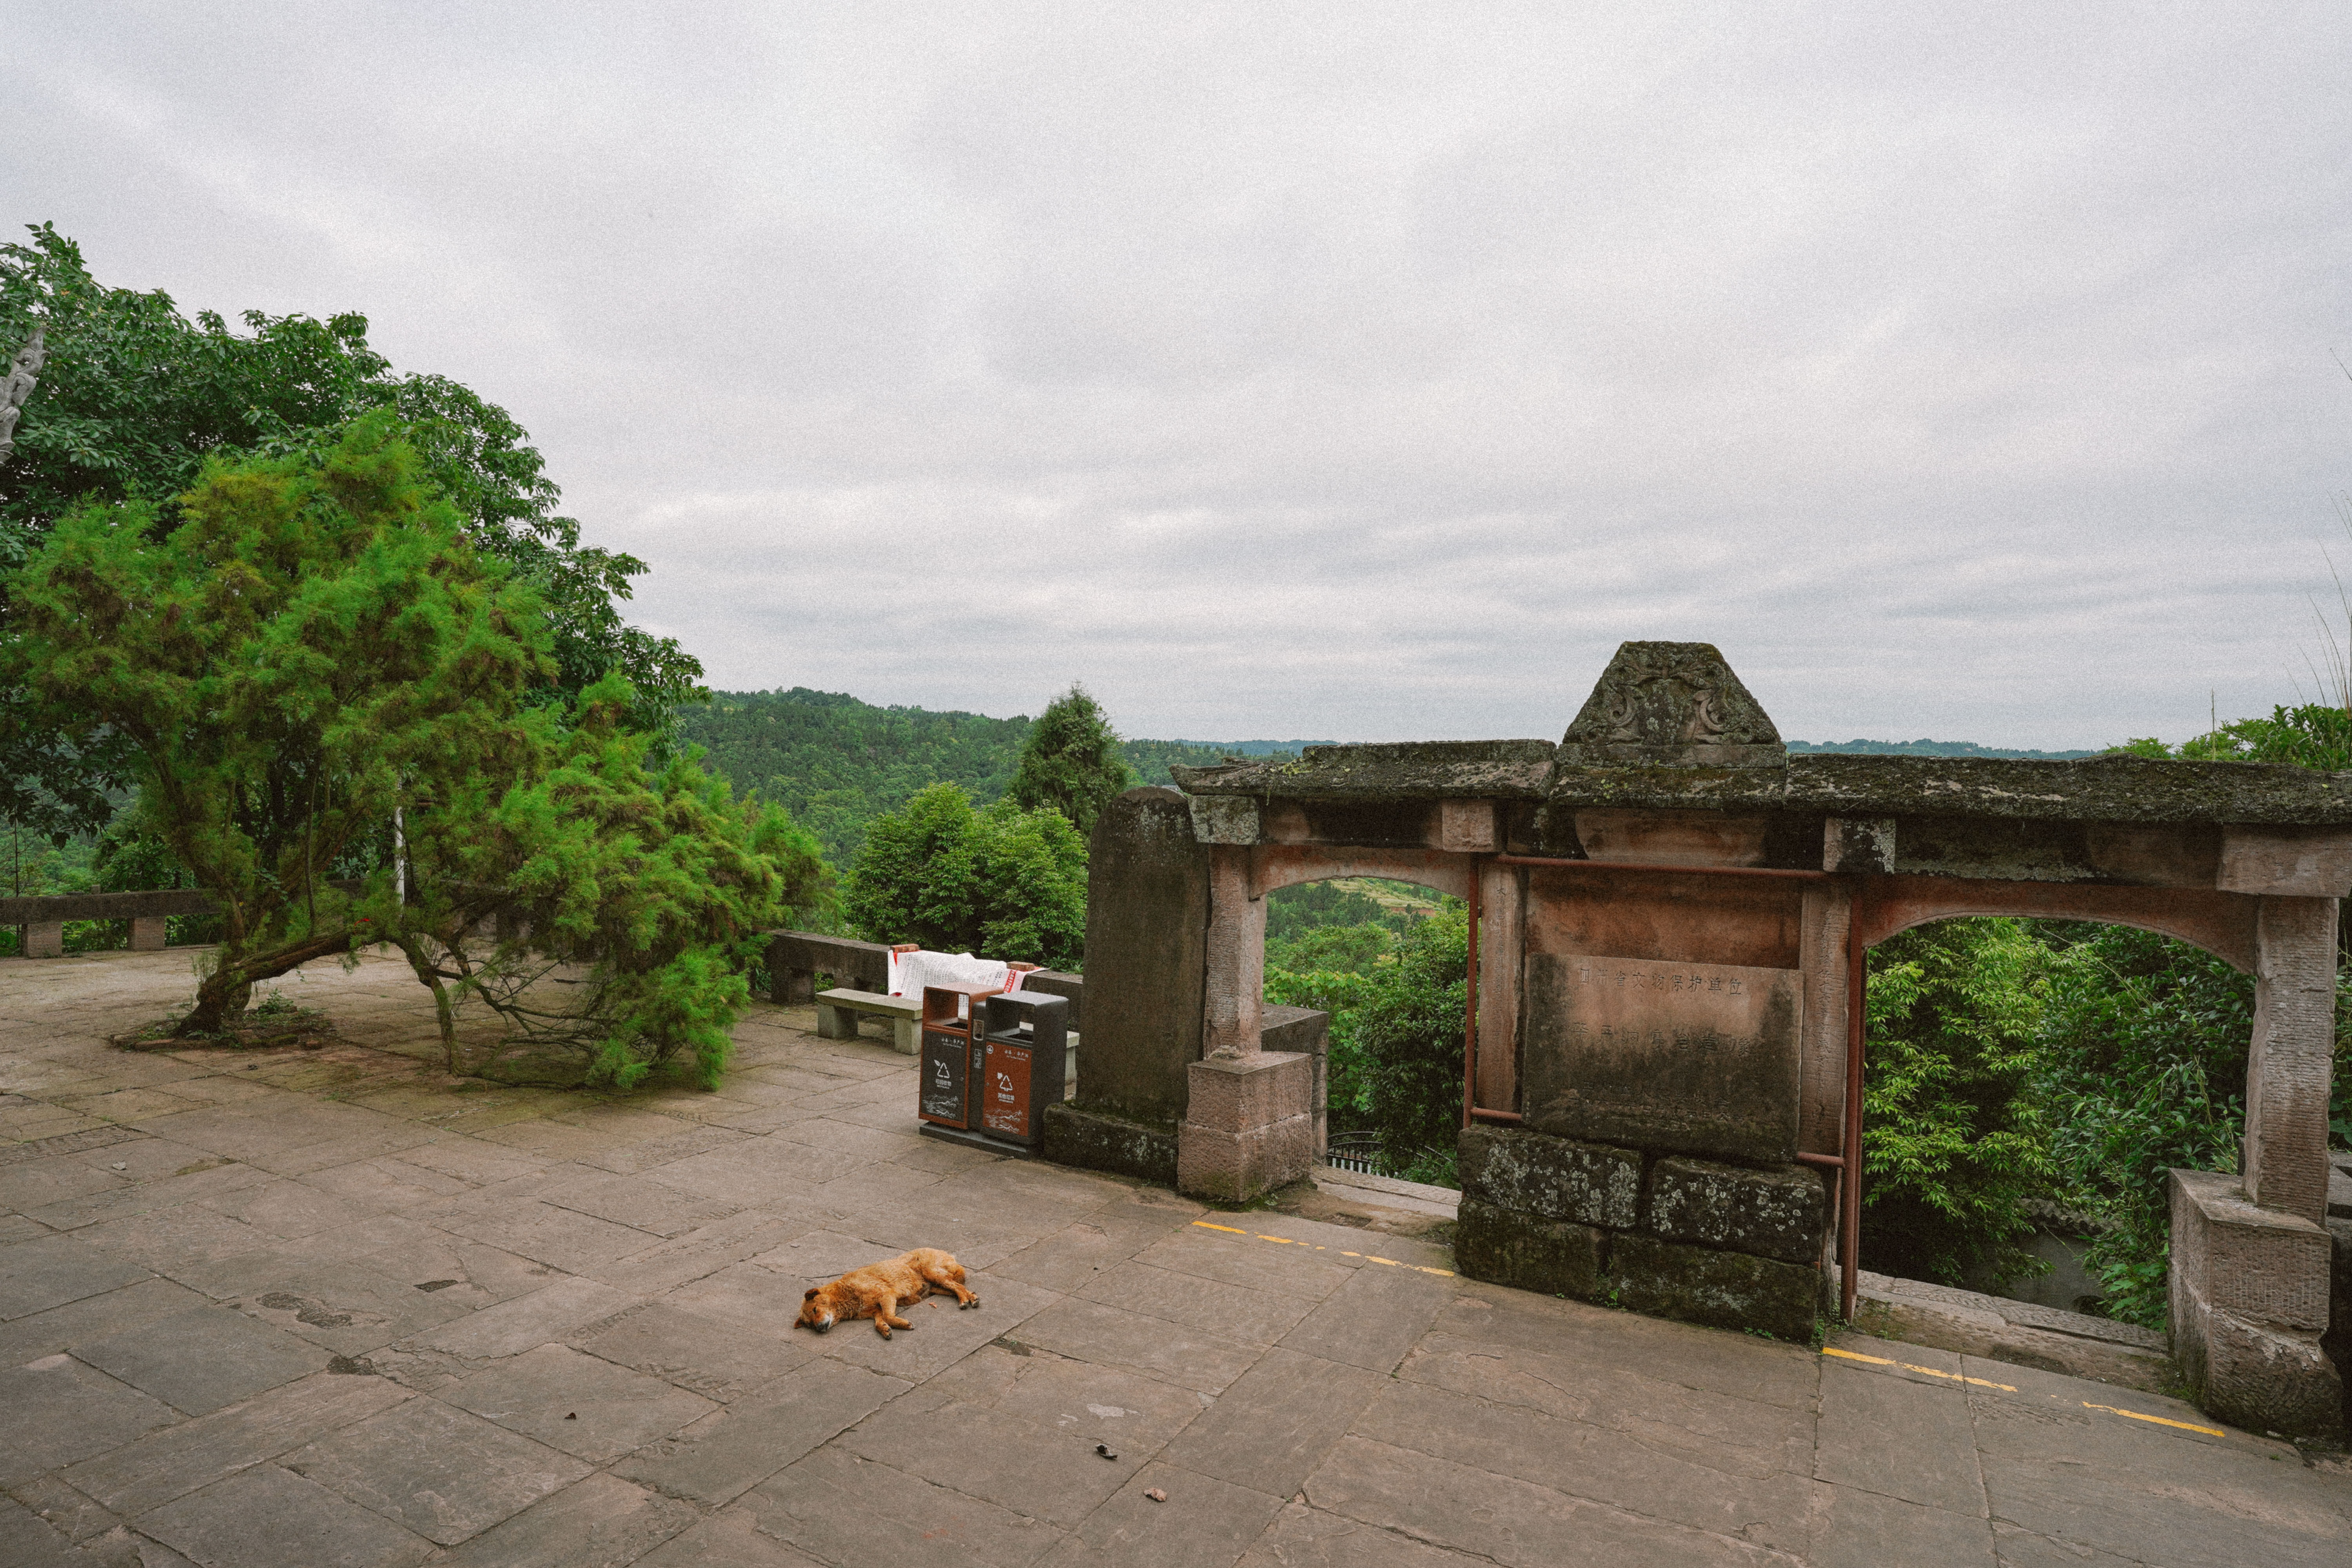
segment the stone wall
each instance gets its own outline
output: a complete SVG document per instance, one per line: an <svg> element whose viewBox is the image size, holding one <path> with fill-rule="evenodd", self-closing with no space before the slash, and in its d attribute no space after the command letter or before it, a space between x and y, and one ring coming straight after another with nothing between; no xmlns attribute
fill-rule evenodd
<svg viewBox="0 0 2352 1568"><path fill-rule="evenodd" d="M1459 1144L1462 1197L1455 1243L1457 1268L1471 1278L1719 1327L1759 1330L1787 1341L1809 1341L1822 1304L1829 1199L1822 1174L1804 1165L1738 1166L1686 1156L1574 1141L1521 1127L1478 1125L1464 1131Z"/></svg>

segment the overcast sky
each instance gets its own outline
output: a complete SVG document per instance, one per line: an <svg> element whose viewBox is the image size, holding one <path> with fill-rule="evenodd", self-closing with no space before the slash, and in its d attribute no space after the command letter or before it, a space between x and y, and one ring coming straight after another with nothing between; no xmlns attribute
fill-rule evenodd
<svg viewBox="0 0 2352 1568"><path fill-rule="evenodd" d="M0 219L57 222L106 282L166 289L187 309L363 313L397 366L455 375L530 428L591 540L646 557L637 618L697 652L719 688L821 687L879 702L1025 713L1082 679L1131 736L1556 739L1621 638L1715 641L1791 738L1948 738L2047 748L2188 733L2312 690L2313 596L2342 620L2323 547L2352 575L2336 500L2352 469L2352 7L2312 5L1245 5L155 4L0 3Z"/></svg>

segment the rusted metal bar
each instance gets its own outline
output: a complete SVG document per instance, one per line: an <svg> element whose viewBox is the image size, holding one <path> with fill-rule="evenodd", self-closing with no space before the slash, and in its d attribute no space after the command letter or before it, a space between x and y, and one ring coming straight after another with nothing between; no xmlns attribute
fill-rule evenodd
<svg viewBox="0 0 2352 1568"><path fill-rule="evenodd" d="M1504 854L1491 857L1496 863L1564 868L1724 876L1814 880L1831 879L1840 874L1815 869L1680 865L1533 857Z"/></svg>
<svg viewBox="0 0 2352 1568"><path fill-rule="evenodd" d="M1841 1156L1799 1151L1794 1157L1797 1162L1832 1169L1843 1169L1844 1162Z"/></svg>
<svg viewBox="0 0 2352 1568"><path fill-rule="evenodd" d="M1478 1121L1507 1124L1519 1124L1525 1120L1520 1112L1474 1107L1470 1114Z"/></svg>
<svg viewBox="0 0 2352 1568"><path fill-rule="evenodd" d="M1463 1112L1463 1127L1472 1126L1475 1117L1479 984L1479 940L1482 908L1481 867L1479 858L1472 858L1467 893L1467 949Z"/></svg>

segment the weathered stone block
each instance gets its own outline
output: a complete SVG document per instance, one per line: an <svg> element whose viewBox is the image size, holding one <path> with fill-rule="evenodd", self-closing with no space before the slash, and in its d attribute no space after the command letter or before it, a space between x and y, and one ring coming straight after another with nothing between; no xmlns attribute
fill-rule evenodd
<svg viewBox="0 0 2352 1568"><path fill-rule="evenodd" d="M2205 1307L2294 1330L2321 1331L2328 1321L2329 1235L2319 1225L2300 1216L2258 1206L2246 1199L2237 1175L2175 1169L2171 1173L2171 1268L2176 1283L2185 1282Z"/></svg>
<svg viewBox="0 0 2352 1568"><path fill-rule="evenodd" d="M2344 1430L2343 1389L2338 1373L2313 1331L2280 1329L2228 1311L2199 1312L2194 1334L2176 1333L2179 1364L2195 1404L2218 1418L2248 1429L2303 1436L2338 1437Z"/></svg>
<svg viewBox="0 0 2352 1568"><path fill-rule="evenodd" d="M169 916L145 916L131 918L131 950L139 952L163 951L167 945Z"/></svg>
<svg viewBox="0 0 2352 1568"><path fill-rule="evenodd" d="M1819 1269L1761 1258L1631 1235L1612 1238L1609 1273L1618 1291L1618 1304L1634 1311L1717 1327L1759 1331L1783 1340L1802 1342L1811 1339L1818 1310L1822 1279Z"/></svg>
<svg viewBox="0 0 2352 1568"><path fill-rule="evenodd" d="M1828 1199L1822 1177L1801 1164L1761 1172L1685 1157L1661 1159L1651 1171L1644 1216L1645 1228L1664 1238L1695 1242L1797 1264L1813 1265L1821 1258L1828 1221Z"/></svg>
<svg viewBox="0 0 2352 1568"><path fill-rule="evenodd" d="M1605 1233L1591 1226L1554 1221L1505 1208L1465 1195L1460 1205L1454 1246L1456 1268L1466 1277L1533 1291L1590 1300L1604 1294Z"/></svg>
<svg viewBox="0 0 2352 1568"><path fill-rule="evenodd" d="M1314 1162L1313 1131L1310 1119L1303 1113L1267 1124L1238 1131L1206 1128L1187 1120L1178 1131L1177 1189L1188 1194L1239 1204L1307 1176Z"/></svg>
<svg viewBox="0 0 2352 1568"><path fill-rule="evenodd" d="M1630 1229L1637 1223L1643 1157L1634 1151L1578 1142L1521 1127L1475 1125L1463 1131L1458 1142L1458 1164L1465 1197L1542 1218L1619 1229Z"/></svg>
<svg viewBox="0 0 2352 1568"><path fill-rule="evenodd" d="M1094 1109L1070 1104L1047 1105L1044 1112L1044 1158L1055 1163L1128 1175L1164 1186L1174 1186L1178 1177L1178 1135L1174 1124L1153 1125L1125 1119Z"/></svg>
<svg viewBox="0 0 2352 1568"><path fill-rule="evenodd" d="M1312 1083L1312 1058L1303 1054L1263 1052L1237 1058L1210 1058L1188 1064L1189 1093L1185 1121L1214 1131L1239 1131L1308 1113Z"/></svg>
<svg viewBox="0 0 2352 1568"><path fill-rule="evenodd" d="M63 955L63 920L47 920L34 921L25 926L24 952L27 958L56 958Z"/></svg>
<svg viewBox="0 0 2352 1568"><path fill-rule="evenodd" d="M2332 1238L2323 1227L2298 1215L2261 1208L2247 1201L2236 1176L2174 1169L2170 1174L2171 1261L2169 1285L2174 1354L2195 1402L2217 1417L2255 1429L2333 1438L2344 1430L2342 1380L2320 1342L2328 1319Z"/></svg>

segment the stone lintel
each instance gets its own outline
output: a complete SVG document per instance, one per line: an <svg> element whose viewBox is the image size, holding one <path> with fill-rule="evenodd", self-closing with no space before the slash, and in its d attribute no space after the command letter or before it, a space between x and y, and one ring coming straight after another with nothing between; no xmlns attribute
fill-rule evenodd
<svg viewBox="0 0 2352 1568"><path fill-rule="evenodd" d="M1194 835L1199 842L1211 845L1247 846L1258 843L1261 834L1260 809L1255 798L1213 795L1192 795L1189 800Z"/></svg>
<svg viewBox="0 0 2352 1568"><path fill-rule="evenodd" d="M2220 868L2215 885L2224 890L2252 894L2340 899L2352 891L2352 831L2336 827L2285 827L2230 825L2223 826Z"/></svg>
<svg viewBox="0 0 2352 1568"><path fill-rule="evenodd" d="M1764 864L1770 818L1760 815L1734 815L1713 811L1587 808L1575 811L1573 821L1580 840L1590 860L1701 867L1753 867Z"/></svg>
<svg viewBox="0 0 2352 1568"><path fill-rule="evenodd" d="M1893 817L1848 818L1832 816L1824 819L1822 870L1836 873L1885 874L1894 871L1895 859L1896 823Z"/></svg>
<svg viewBox="0 0 2352 1568"><path fill-rule="evenodd" d="M1497 828L1497 803L1491 800L1449 799L1440 801L1436 848L1449 852L1480 854L1495 852L1499 847Z"/></svg>

